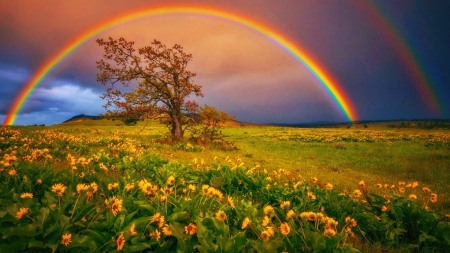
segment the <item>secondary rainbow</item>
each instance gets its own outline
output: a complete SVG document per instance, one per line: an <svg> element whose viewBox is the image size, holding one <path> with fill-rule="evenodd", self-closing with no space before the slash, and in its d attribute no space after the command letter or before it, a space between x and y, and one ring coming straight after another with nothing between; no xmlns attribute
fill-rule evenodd
<svg viewBox="0 0 450 253"><path fill-rule="evenodd" d="M300 46L284 37L267 26L261 23L239 15L211 8L170 6L136 10L105 21L92 27L74 38L68 43L52 57L45 61L33 75L15 99L4 121L4 125L14 125L17 116L32 93L58 64L71 54L75 50L85 43L99 34L107 30L126 23L144 18L156 16L180 14L198 15L210 18L217 18L243 26L266 37L278 45L290 54L310 72L332 99L345 118L349 121L355 121L357 116L354 107L342 88L329 72L308 54Z"/></svg>
<svg viewBox="0 0 450 253"><path fill-rule="evenodd" d="M436 116L440 115L442 107L439 103L439 100L437 95L433 88L432 82L430 81L431 77L426 75L425 70L420 64L411 47L403 38L389 19L377 5L375 2L367 1L353 0L352 2L358 9L364 13L366 17L372 21L382 35L390 44L394 48L403 64L403 65L422 100L427 107Z"/></svg>

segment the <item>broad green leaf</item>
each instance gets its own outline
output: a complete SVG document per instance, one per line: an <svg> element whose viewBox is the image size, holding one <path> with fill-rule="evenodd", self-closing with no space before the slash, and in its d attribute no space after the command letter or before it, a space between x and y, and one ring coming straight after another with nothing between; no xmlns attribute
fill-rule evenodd
<svg viewBox="0 0 450 253"><path fill-rule="evenodd" d="M171 218L167 221L171 221L178 222L184 220L188 220L190 217L189 213L185 211L182 211L174 213L169 217Z"/></svg>
<svg viewBox="0 0 450 253"><path fill-rule="evenodd" d="M3 238L8 238L15 235L17 236L24 237L34 237L36 234L36 224L29 224L22 227L13 227L8 233L3 236Z"/></svg>
<svg viewBox="0 0 450 253"><path fill-rule="evenodd" d="M127 252L133 252L142 251L151 247L151 245L146 243L141 243L139 244L127 246Z"/></svg>
<svg viewBox="0 0 450 253"><path fill-rule="evenodd" d="M93 241L90 237L83 235L74 234L72 238L72 242L67 245L67 247L68 249L78 247L85 247L90 249L94 252L97 247L97 246L94 240ZM66 246L61 246L64 247Z"/></svg>
<svg viewBox="0 0 450 253"><path fill-rule="evenodd" d="M121 231L124 221L125 217L126 216L122 213L120 213L116 220L114 224L114 231Z"/></svg>
<svg viewBox="0 0 450 253"><path fill-rule="evenodd" d="M37 216L37 222L41 229L44 229L44 224L48 217L50 212L48 208L43 208L45 207L41 208L38 215Z"/></svg>
<svg viewBox="0 0 450 253"><path fill-rule="evenodd" d="M339 233L326 240L326 248L329 250L335 247L340 241L346 237L346 234L344 233Z"/></svg>
<svg viewBox="0 0 450 253"><path fill-rule="evenodd" d="M37 241L36 239L32 238L28 243L28 248L44 248L44 243L41 241Z"/></svg>

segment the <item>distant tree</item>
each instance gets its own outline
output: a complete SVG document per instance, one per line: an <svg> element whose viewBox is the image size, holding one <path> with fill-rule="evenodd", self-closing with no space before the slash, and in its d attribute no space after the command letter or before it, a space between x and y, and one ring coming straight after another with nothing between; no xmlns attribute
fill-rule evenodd
<svg viewBox="0 0 450 253"><path fill-rule="evenodd" d="M177 141L183 138L187 124L192 121L191 117L198 109L198 103L187 99L193 96L203 96L200 86L193 83L192 79L196 74L187 70L187 65L192 59L192 55L184 53L182 47L178 45L168 48L156 39L149 45L135 50L133 41L127 41L122 38L117 40L110 37L108 40L98 39L97 43L104 48L103 60L97 61L97 68L101 71L97 75L97 80L105 86L111 84L101 98L108 102L103 106L107 109L105 117L131 121L136 120L142 120L159 117L164 118L170 129L172 139ZM127 92L115 88L114 84L119 83L128 88L132 81L138 82L136 87Z"/></svg>
<svg viewBox="0 0 450 253"><path fill-rule="evenodd" d="M199 109L197 116L195 120L195 124L189 129L191 133L191 139L204 144L208 144L215 141L223 141L223 135L221 130L226 122L234 119L234 116L229 116L226 112L222 111L218 111L214 106L205 105Z"/></svg>

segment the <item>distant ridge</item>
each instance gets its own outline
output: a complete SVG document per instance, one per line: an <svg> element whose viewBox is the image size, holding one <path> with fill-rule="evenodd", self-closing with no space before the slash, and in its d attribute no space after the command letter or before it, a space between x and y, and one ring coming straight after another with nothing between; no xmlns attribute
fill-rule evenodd
<svg viewBox="0 0 450 253"><path fill-rule="evenodd" d="M87 115L81 114L79 115L77 115L63 122L64 123L75 121L86 120L97 120L101 119L100 116Z"/></svg>
<svg viewBox="0 0 450 253"><path fill-rule="evenodd" d="M403 122L417 122L444 123L450 123L450 119L438 119L428 118L424 118L422 119L399 119L377 120L362 120L351 122L342 122L324 121L320 121L314 122L285 124L283 123L269 123L268 125L280 126L291 127L319 127L338 126L356 124L361 124L380 123Z"/></svg>

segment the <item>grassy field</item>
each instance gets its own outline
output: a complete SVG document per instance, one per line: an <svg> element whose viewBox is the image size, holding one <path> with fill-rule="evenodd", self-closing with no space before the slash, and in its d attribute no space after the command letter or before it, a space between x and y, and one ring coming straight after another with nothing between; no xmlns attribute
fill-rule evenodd
<svg viewBox="0 0 450 253"><path fill-rule="evenodd" d="M445 126L429 128L399 123L355 124L351 127L343 126L312 128L294 128L258 125L230 122L223 130L227 140L232 141L237 148L205 147L187 141L171 145L163 139L168 129L154 121L147 125L125 126L113 121L99 120L73 122L46 127L4 127L0 129L2 163L0 167L0 206L7 211L0 211L0 252L33 249L40 252L89 249L93 251L118 251L122 239L128 242L127 252L150 249L154 251L215 252L220 248L235 252L240 251L263 252L268 251L309 252L315 249L321 252L397 251L436 252L450 244L450 237L441 236L450 230L450 223L442 223L450 209L449 189L450 171L450 130ZM194 239L188 231L166 235L161 243L157 234L158 229L187 230L191 224L196 224L199 233ZM264 221L244 233L240 227L244 217ZM164 215L167 223L158 227L142 217L153 217L157 213ZM308 227L308 212L320 212L326 217ZM200 189L205 184L218 190L216 202ZM130 231L120 240L132 223L145 235L135 239ZM56 183L63 183L68 190L67 194L54 196ZM150 183L166 191L148 193L143 185ZM202 241L207 230L214 235L213 244ZM286 200L294 213L301 214L297 220L290 220ZM27 192L35 194L31 202L18 196ZM102 194L92 193L87 197L93 182ZM259 213L268 206L275 207L273 214ZM79 220L87 218L95 229L81 224ZM235 200L239 207L230 204L222 194ZM355 218L360 225L356 228L348 217ZM120 208L114 211L114 205L118 203L120 197ZM265 216L273 226L264 225ZM101 207L103 200L113 205ZM225 220L220 215L227 217L225 225L216 222ZM340 222L330 225L330 218ZM21 219L27 212L29 220ZM291 228L298 235L290 235ZM175 183L169 184L171 175ZM69 233L73 241L67 242ZM97 203L88 201L96 198ZM84 195L85 201L79 201Z"/></svg>
<svg viewBox="0 0 450 253"><path fill-rule="evenodd" d="M155 149L156 153L167 159L190 165L195 158L211 163L215 157L222 159L227 157L240 158L249 166L256 164L269 171L284 169L300 176L307 180L316 177L325 183L332 183L341 189L353 190L360 180L365 180L373 189L377 183L392 185L402 181L409 182L417 181L433 189L442 194L442 205L450 208L449 198L450 164L450 129L424 129L415 127L407 128L393 128L388 126L396 123L370 124L364 129L363 124L355 125L350 129L344 126L313 128L297 128L231 123L223 130L228 140L233 141L239 150L232 150L224 151L218 148L207 148L201 151L191 152L168 145L163 145L156 141L168 132L165 127L155 122L151 123L143 130L143 122L136 126L117 126L113 121L100 121L82 121L53 126L49 129L69 129L76 131L85 132L86 138L98 137L97 129L109 133L119 132L129 138L136 140L149 148ZM85 131L86 126L89 131Z"/></svg>

